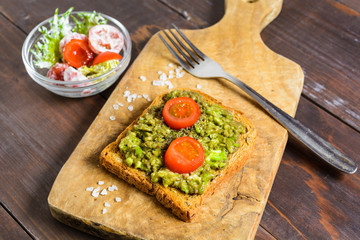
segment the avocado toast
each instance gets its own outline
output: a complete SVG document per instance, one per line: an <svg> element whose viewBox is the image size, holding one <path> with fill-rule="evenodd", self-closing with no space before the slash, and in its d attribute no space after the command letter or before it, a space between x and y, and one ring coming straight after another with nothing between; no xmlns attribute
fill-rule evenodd
<svg viewBox="0 0 360 240"><path fill-rule="evenodd" d="M116 141L108 145L102 152L100 156L100 162L106 169L140 190L155 197L161 204L170 209L172 213L184 221L189 222L193 220L204 201L210 197L222 183L239 171L245 164L255 145L256 130L253 124L238 111L224 106L217 100L201 92L192 90L175 90L168 94L159 95L141 115L119 135ZM205 159L203 165L193 172L186 174L175 173L166 168L163 158L165 151L173 139L185 136L190 136L199 141L205 150ZM165 123L160 113L166 102L170 99L183 96L192 98L198 103L201 109L201 115L198 121L192 126L186 129L176 130L169 128Z"/></svg>

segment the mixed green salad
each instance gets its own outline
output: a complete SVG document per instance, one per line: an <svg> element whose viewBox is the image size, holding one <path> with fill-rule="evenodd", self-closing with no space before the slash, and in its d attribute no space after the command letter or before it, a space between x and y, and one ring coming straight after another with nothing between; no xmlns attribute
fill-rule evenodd
<svg viewBox="0 0 360 240"><path fill-rule="evenodd" d="M49 29L44 26L38 28L42 35L40 39L31 51L34 57L34 65L38 68L48 68L47 77L54 80L69 81L78 81L97 77L109 71L117 66L122 57L120 53L124 45L124 37L120 30L113 26L107 24L107 20L99 13L94 12L81 12L73 13L73 6L60 16L57 8L55 13L49 24ZM70 85L76 87L80 85Z"/></svg>

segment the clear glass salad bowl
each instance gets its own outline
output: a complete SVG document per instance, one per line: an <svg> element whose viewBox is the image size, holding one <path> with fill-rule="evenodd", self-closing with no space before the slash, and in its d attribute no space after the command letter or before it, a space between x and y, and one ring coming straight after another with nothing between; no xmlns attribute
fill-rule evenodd
<svg viewBox="0 0 360 240"><path fill-rule="evenodd" d="M122 57L117 66L109 71L97 77L79 81L64 81L51 79L46 76L49 69L43 68L38 68L34 63L34 56L30 49L35 49L35 44L42 38L42 33L38 31L40 27L44 26L49 29L52 17L42 22L31 31L25 40L22 49L22 58L27 72L34 81L45 88L54 93L65 97L76 98L91 96L100 93L112 85L126 69L130 62L132 45L129 33L122 23L111 17L104 14L100 15L107 20L107 24L116 27L124 36L124 46L120 53ZM70 25L75 26L75 23L70 16ZM75 11L70 14L75 16L80 11ZM62 14L58 15L62 17Z"/></svg>

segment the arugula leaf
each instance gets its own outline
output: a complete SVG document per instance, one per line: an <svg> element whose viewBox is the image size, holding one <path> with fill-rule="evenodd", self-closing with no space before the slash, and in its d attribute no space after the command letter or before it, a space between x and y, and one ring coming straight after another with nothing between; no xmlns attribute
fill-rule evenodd
<svg viewBox="0 0 360 240"><path fill-rule="evenodd" d="M89 30L94 26L107 23L107 20L103 17L102 17L100 13L98 15L95 10L91 13L81 12L77 13L77 15L80 19L82 21L79 21L76 17L72 16L71 16L76 25L73 30L73 32L75 32L83 34L88 35Z"/></svg>
<svg viewBox="0 0 360 240"><path fill-rule="evenodd" d="M39 30L43 35L39 41L35 45L35 49L30 49L35 58L34 63L38 68L49 68L60 60L61 55L59 51L59 44L61 39L65 36L70 33L72 28L69 23L69 16L73 9L71 8L65 12L60 18L58 14L58 9L55 10L54 18L50 22L50 28L48 29L44 26L39 28Z"/></svg>

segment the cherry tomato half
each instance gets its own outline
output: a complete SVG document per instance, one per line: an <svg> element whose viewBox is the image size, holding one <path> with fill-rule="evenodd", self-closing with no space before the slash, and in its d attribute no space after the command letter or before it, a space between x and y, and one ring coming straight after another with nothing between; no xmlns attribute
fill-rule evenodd
<svg viewBox="0 0 360 240"><path fill-rule="evenodd" d="M59 44L59 50L62 55L64 50L64 49L67 43L68 43L73 39L79 39L84 40L88 42L88 37L86 35L74 32L72 33L71 33L67 35L62 39L61 40Z"/></svg>
<svg viewBox="0 0 360 240"><path fill-rule="evenodd" d="M199 107L197 103L193 99L186 97L177 97L179 98L174 98L166 102L162 113L164 120L167 125L173 129L177 130L182 128L186 128L192 126L199 119L201 112Z"/></svg>
<svg viewBox="0 0 360 240"><path fill-rule="evenodd" d="M200 143L196 140L190 137L186 136L182 137L176 139L172 141L165 154L164 158L165 164L169 170L179 173L189 173L194 171L202 165L204 161L204 150Z"/></svg>
<svg viewBox="0 0 360 240"><path fill-rule="evenodd" d="M66 69L70 67L68 64L64 63L56 63L50 68L47 74L47 77L54 80L64 80L64 73Z"/></svg>
<svg viewBox="0 0 360 240"><path fill-rule="evenodd" d="M89 30L89 45L91 49L94 53L99 54L103 52L110 51L117 53L119 53L123 47L124 45L124 37L122 33L115 27L114 26L101 24L102 25L97 25L93 27Z"/></svg>
<svg viewBox="0 0 360 240"><path fill-rule="evenodd" d="M85 65L89 66L93 60L94 54L90 49L88 45L87 41L79 39L72 39L71 41L66 44L64 49L63 56L67 63L76 68L78 68Z"/></svg>
<svg viewBox="0 0 360 240"><path fill-rule="evenodd" d="M92 65L96 65L103 62L115 59L119 60L122 59L122 56L119 54L112 52L109 51L101 53L95 57L93 62Z"/></svg>

